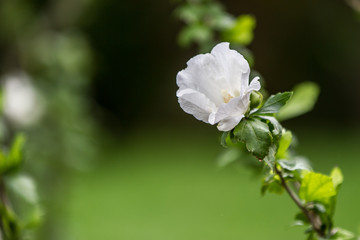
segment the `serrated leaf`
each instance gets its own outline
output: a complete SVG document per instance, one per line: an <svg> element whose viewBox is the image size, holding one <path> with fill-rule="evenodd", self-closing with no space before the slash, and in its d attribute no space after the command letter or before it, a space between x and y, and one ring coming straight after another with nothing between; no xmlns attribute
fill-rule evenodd
<svg viewBox="0 0 360 240"><path fill-rule="evenodd" d="M302 157L296 157L290 160L282 159L281 159L277 161L283 169L285 169L289 171L302 170L306 170L310 171L312 170L308 160Z"/></svg>
<svg viewBox="0 0 360 240"><path fill-rule="evenodd" d="M312 110L317 100L320 90L319 86L315 83L311 82L304 82L295 86L293 90L294 93L292 97L284 107L277 113L277 117L280 121L295 117L303 114L308 112Z"/></svg>
<svg viewBox="0 0 360 240"><path fill-rule="evenodd" d="M241 141L245 143L247 150L255 155L258 159L264 159L266 155L268 155L269 151L269 147L270 147L272 143L272 139L269 128L267 124L259 120L260 119L243 119L238 126L236 126L233 132L236 137Z"/></svg>
<svg viewBox="0 0 360 240"><path fill-rule="evenodd" d="M299 191L299 197L307 202L318 201L325 203L328 203L331 197L335 195L336 195L336 193L333 182L331 177L318 173L313 172L309 172L304 175L304 176L301 182L301 185Z"/></svg>
<svg viewBox="0 0 360 240"><path fill-rule="evenodd" d="M283 133L280 139L279 144L278 151L276 155L277 158L287 158L287 150L289 147L292 141L292 135L291 131L287 131Z"/></svg>
<svg viewBox="0 0 360 240"><path fill-rule="evenodd" d="M279 93L275 95L271 95L267 101L265 102L263 106L254 113L254 115L268 114L277 113L280 109L282 107L285 105L292 95L292 92L286 92L282 93Z"/></svg>
<svg viewBox="0 0 360 240"><path fill-rule="evenodd" d="M275 156L277 148L273 143L269 148L269 152L267 156L264 159L264 160L271 170L273 171L275 166Z"/></svg>
<svg viewBox="0 0 360 240"><path fill-rule="evenodd" d="M262 119L268 120L270 123L273 129L272 130L273 134L275 135L279 135L282 131L282 127L278 120L274 117L273 116L259 115L260 116L256 116Z"/></svg>
<svg viewBox="0 0 360 240"><path fill-rule="evenodd" d="M335 189L339 190L338 189L341 185L343 182L343 175L339 167L335 167L331 172L330 177L332 178Z"/></svg>

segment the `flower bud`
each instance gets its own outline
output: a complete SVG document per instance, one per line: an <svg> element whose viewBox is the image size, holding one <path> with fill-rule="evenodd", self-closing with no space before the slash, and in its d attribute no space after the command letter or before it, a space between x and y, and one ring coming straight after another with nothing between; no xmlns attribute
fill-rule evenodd
<svg viewBox="0 0 360 240"><path fill-rule="evenodd" d="M257 107L262 103L263 99L263 98L262 94L258 91L253 91L250 96L250 108L252 109Z"/></svg>

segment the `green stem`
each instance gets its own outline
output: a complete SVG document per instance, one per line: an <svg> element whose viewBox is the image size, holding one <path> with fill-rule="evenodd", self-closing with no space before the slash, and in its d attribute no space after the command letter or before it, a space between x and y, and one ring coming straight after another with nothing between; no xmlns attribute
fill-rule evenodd
<svg viewBox="0 0 360 240"><path fill-rule="evenodd" d="M290 189L285 180L283 176L281 171L275 165L275 169L274 167L276 173L279 177L282 185L287 192L291 198L300 209L305 215L311 224L313 229L320 237L324 237L325 235L324 231L321 228L322 223L319 217L312 211L310 211L304 207L301 201L295 193Z"/></svg>

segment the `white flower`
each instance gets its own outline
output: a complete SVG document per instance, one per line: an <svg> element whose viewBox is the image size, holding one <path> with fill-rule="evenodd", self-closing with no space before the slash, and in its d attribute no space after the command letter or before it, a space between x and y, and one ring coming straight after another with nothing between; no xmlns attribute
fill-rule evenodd
<svg viewBox="0 0 360 240"><path fill-rule="evenodd" d="M44 109L44 105L42 100L38 93L32 84L29 78L26 74L22 72L18 72L4 77L3 88L3 109L6 116L12 121L19 126L28 126L35 123L39 119L42 114Z"/></svg>
<svg viewBox="0 0 360 240"><path fill-rule="evenodd" d="M228 131L234 128L241 120L249 108L251 91L260 89L260 84L257 77L253 79L249 86L249 79L250 69L248 64L244 57L236 51L229 49L229 43L224 42L215 46L210 53L204 54L200 54L190 59L187 63L187 68L181 71L177 75L177 84L179 87L177 94L178 100L181 107L185 112L191 114L197 119L213 125L218 123L217 128L221 131Z"/></svg>

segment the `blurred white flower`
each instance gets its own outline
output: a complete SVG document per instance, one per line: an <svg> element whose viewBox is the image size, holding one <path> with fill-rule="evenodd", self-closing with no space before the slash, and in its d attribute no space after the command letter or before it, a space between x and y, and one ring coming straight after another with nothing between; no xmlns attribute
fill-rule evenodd
<svg viewBox="0 0 360 240"><path fill-rule="evenodd" d="M221 131L228 131L234 128L241 120L249 108L251 91L260 89L260 84L257 77L253 79L249 86L249 79L250 69L248 64L244 57L236 51L229 49L229 43L224 42L215 46L210 53L204 54L200 54L190 59L187 63L187 68L181 71L177 75L177 84L179 88L177 92L177 96L181 107L185 112L191 114L196 118L207 123L214 124L218 123L217 128Z"/></svg>
<svg viewBox="0 0 360 240"><path fill-rule="evenodd" d="M17 125L22 126L28 126L34 124L39 118L42 114L44 110L44 105L42 100L41 102L41 98L32 84L29 78L25 73L19 72L20 73L11 74L4 77L3 82L3 110L5 115L13 122Z"/></svg>

